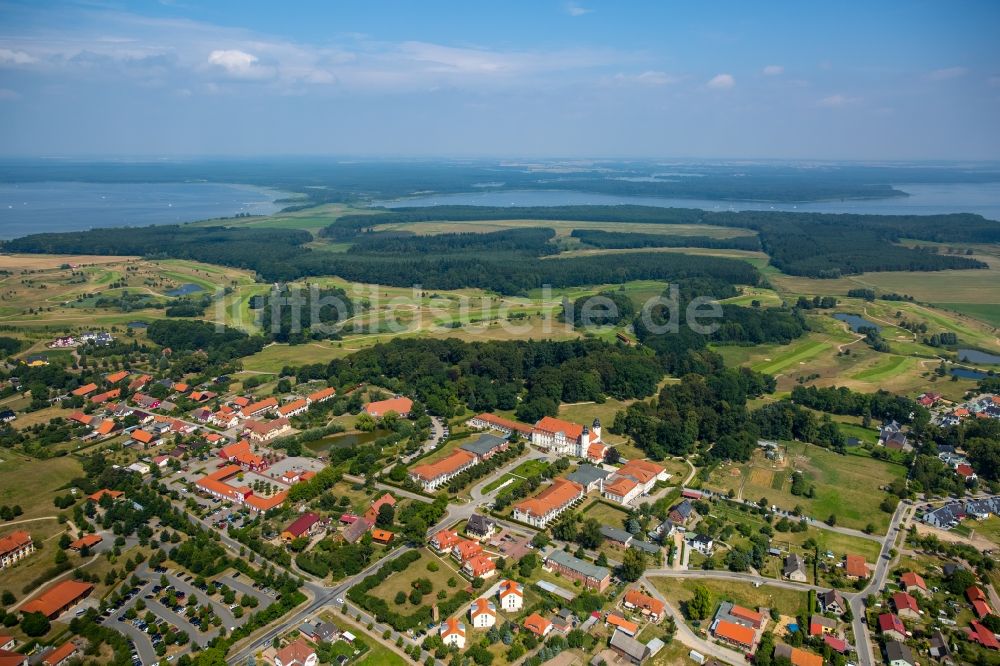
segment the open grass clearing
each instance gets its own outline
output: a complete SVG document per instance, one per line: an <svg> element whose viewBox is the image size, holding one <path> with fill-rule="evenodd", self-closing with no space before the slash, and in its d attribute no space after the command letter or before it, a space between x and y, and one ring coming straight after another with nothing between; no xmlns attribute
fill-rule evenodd
<svg viewBox="0 0 1000 666"><path fill-rule="evenodd" d="M721 601L729 601L753 609L762 607L778 609L781 614L795 617L806 612L807 593L773 586L766 584L756 588L752 584L727 580L697 579L670 577L652 577L652 582L665 598L676 607L693 598L696 587L700 585L705 587L711 595L716 608Z"/></svg>
<svg viewBox="0 0 1000 666"><path fill-rule="evenodd" d="M663 225L639 223L549 220L531 220L513 219L509 220L469 221L432 221L408 223L394 223L380 224L374 227L377 231L390 230L397 231L404 230L419 235L433 235L447 233L486 233L515 228L550 228L555 230L558 238L568 238L573 229L612 230L617 232L655 234L674 236L703 236L720 239L757 235L754 231L741 228L691 224Z"/></svg>
<svg viewBox="0 0 1000 666"><path fill-rule="evenodd" d="M817 446L798 442L783 442L786 446L786 459L779 463L766 460L759 451L755 451L752 461L746 464L724 464L717 467L707 483L708 487L725 492L732 488L745 499L753 501L766 498L769 503L789 510L801 505L806 515L823 521L832 514L837 516L837 524L862 530L871 522L880 533L888 527L890 516L879 509L879 503L886 494L882 488L906 473L903 467L866 457L851 455L840 455ZM815 498L791 495L791 473L798 469L815 488ZM782 474L781 484L775 484L775 478Z"/></svg>
<svg viewBox="0 0 1000 666"><path fill-rule="evenodd" d="M448 587L447 582L451 577L461 586L464 582L454 561L449 557L439 557L421 548L421 558L410 565L403 571L392 573L387 579L371 590L368 594L382 599L392 606L396 607L398 612L405 614L411 613L421 606L430 605L436 602L438 591L445 590L450 598L460 587ZM417 578L430 580L433 589L431 593L424 595L421 603L414 607L408 600L403 604L396 606L395 597L398 592L409 595ZM427 566L433 562L438 571L430 571Z"/></svg>
<svg viewBox="0 0 1000 666"><path fill-rule="evenodd" d="M629 515L625 510L614 507L603 501L597 500L593 500L582 509L584 519L595 518L600 524L622 529Z"/></svg>
<svg viewBox="0 0 1000 666"><path fill-rule="evenodd" d="M52 502L57 495L67 494L68 490L60 490L74 478L82 476L82 469L78 461L70 456L41 460L22 455L6 449L0 455L0 504L20 505L24 514L14 520L21 520L43 516L54 516L59 512ZM30 492L27 491L26 483L30 483Z"/></svg>

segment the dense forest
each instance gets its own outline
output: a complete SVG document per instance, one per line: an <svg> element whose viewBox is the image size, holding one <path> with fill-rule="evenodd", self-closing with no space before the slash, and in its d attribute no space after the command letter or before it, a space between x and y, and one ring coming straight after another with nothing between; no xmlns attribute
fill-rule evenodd
<svg viewBox="0 0 1000 666"><path fill-rule="evenodd" d="M283 374L295 374L299 380L323 379L335 386L348 386L367 381L417 397L431 413L449 417L461 413L465 406L475 412L516 408L518 417L531 423L546 414L555 415L560 402L604 401L606 395L621 399L650 396L664 373L652 360L650 351L588 339L558 342L548 341L489 341L468 343L454 339L423 339L398 339L359 351L346 358L319 364L283 370Z"/></svg>
<svg viewBox="0 0 1000 666"><path fill-rule="evenodd" d="M740 236L729 238L715 238L707 236L689 235L672 235L649 233L619 232L589 229L573 229L571 236L590 246L603 249L628 249L662 247L694 247L724 249L737 249L755 251L761 250L760 242L756 236Z"/></svg>
<svg viewBox="0 0 1000 666"><path fill-rule="evenodd" d="M845 387L837 387L795 386L791 394L791 400L797 404L817 410L840 415L866 416L877 419L894 420L902 424L906 424L916 421L926 422L929 416L926 409L910 398L894 394L884 390L880 390L874 393L862 393L853 391Z"/></svg>
<svg viewBox="0 0 1000 666"><path fill-rule="evenodd" d="M241 331L227 326L221 326L202 321L170 320L153 320L146 330L149 339L162 347L181 352L201 351L205 353L212 362L222 362L256 353L264 347L266 340L258 335L252 337Z"/></svg>
<svg viewBox="0 0 1000 666"><path fill-rule="evenodd" d="M623 205L613 206L500 207L454 206L399 208L377 215L345 215L323 231L326 236L340 240L350 240L363 230L379 224L403 224L412 222L522 219L644 223L653 224L701 224L757 230L761 245L775 266L790 274L826 278L869 271L931 271L962 268L985 268L984 262L964 256L938 254L931 248L908 248L897 243L904 238L943 243L1000 243L1000 226L975 214L927 215L871 215L738 211L713 212L696 209L664 208Z"/></svg>
<svg viewBox="0 0 1000 666"><path fill-rule="evenodd" d="M419 285L431 289L454 289L475 287L507 294L522 294L547 284L555 288L646 279L667 281L692 276L714 276L735 284L758 284L761 276L747 262L719 257L639 253L546 259L537 257L541 233L515 235L503 231L499 241L487 233L486 238L471 239L465 234L453 234L442 240L421 236L416 242L438 243L439 252L397 254L380 252L373 254L315 251L301 245L313 238L307 232L271 229L237 229L217 227L158 226L141 228L102 229L79 232L38 234L7 242L5 250L19 252L113 254L184 258L252 270L267 281L290 281L310 276L335 275L351 281L399 286ZM489 250L453 253L445 249L451 241L466 249L483 242L536 247L533 251L497 253ZM392 241L398 247L404 241Z"/></svg>
<svg viewBox="0 0 1000 666"><path fill-rule="evenodd" d="M297 344L312 339L339 339L340 335L337 324L345 321L354 315L355 304L344 290L336 287L321 287L306 284L300 287L298 285L277 287L252 302L261 313L261 330L276 342Z"/></svg>

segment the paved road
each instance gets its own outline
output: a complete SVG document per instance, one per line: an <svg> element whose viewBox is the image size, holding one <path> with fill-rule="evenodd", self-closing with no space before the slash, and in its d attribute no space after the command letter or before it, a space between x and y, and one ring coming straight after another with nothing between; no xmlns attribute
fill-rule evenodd
<svg viewBox="0 0 1000 666"><path fill-rule="evenodd" d="M874 652L870 633L865 620L865 605L864 601L870 594L878 592L883 586L890 567L889 552L894 546L900 530L900 524L904 516L912 507L908 504L900 501L892 517L887 535L884 540L876 566L875 571L864 589L859 593L844 595L848 600L852 610L853 618L853 626L858 660L862 666L873 666L875 662Z"/></svg>
<svg viewBox="0 0 1000 666"><path fill-rule="evenodd" d="M676 639L686 646L696 650L705 656L712 657L734 666L740 666L746 663L743 654L706 640L700 637L688 626L680 612L672 606L645 575L640 581L652 596L664 603L665 609L674 619L677 629Z"/></svg>

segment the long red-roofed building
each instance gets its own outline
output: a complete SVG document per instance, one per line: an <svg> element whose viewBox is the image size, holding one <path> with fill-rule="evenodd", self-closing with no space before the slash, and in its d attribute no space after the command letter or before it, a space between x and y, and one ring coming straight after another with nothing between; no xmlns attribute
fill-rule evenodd
<svg viewBox="0 0 1000 666"><path fill-rule="evenodd" d="M555 479L551 485L535 496L517 503L512 514L514 519L540 528L544 527L586 494L583 486L579 484L560 477Z"/></svg>
<svg viewBox="0 0 1000 666"><path fill-rule="evenodd" d="M73 580L67 580L55 584L44 591L33 599L24 604L20 609L22 613L41 613L50 619L54 618L79 600L87 596L94 587L92 584Z"/></svg>
<svg viewBox="0 0 1000 666"><path fill-rule="evenodd" d="M490 429L499 431L505 434L510 435L516 432L525 437L530 437L532 430L531 426L512 420L488 413L483 413L474 417L467 422L470 427L481 429Z"/></svg>
<svg viewBox="0 0 1000 666"><path fill-rule="evenodd" d="M422 485L425 491L433 491L478 462L476 455L462 449L457 449L447 457L435 462L418 465L410 469L410 477L416 482Z"/></svg>

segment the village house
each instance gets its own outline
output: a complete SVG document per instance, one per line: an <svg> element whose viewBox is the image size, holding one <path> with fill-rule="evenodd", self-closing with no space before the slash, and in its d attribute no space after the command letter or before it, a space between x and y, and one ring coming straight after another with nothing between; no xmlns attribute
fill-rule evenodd
<svg viewBox="0 0 1000 666"><path fill-rule="evenodd" d="M782 574L787 579L798 582L807 582L807 577L806 568L804 559L798 553L791 553L785 559Z"/></svg>
<svg viewBox="0 0 1000 666"><path fill-rule="evenodd" d="M453 646L459 649L463 649L465 645L466 632L464 624L455 617L451 617L440 625L440 637L446 646Z"/></svg>
<svg viewBox="0 0 1000 666"><path fill-rule="evenodd" d="M500 582L497 594L501 609L508 612L514 612L519 611L523 608L524 596L523 587L519 582L511 580L505 580Z"/></svg>
<svg viewBox="0 0 1000 666"><path fill-rule="evenodd" d="M644 616L648 617L653 622L658 622L663 616L665 608L663 602L643 593L639 590L634 588L626 591L622 601L623 607L629 610L638 611Z"/></svg>
<svg viewBox="0 0 1000 666"><path fill-rule="evenodd" d="M469 609L469 617L473 628L482 629L488 629L496 624L497 616L496 608L492 601L485 598L477 598L471 605Z"/></svg>
<svg viewBox="0 0 1000 666"><path fill-rule="evenodd" d="M495 521L480 514L473 514L468 520L465 529L465 533L480 540L485 540L491 538L495 531Z"/></svg>
<svg viewBox="0 0 1000 666"><path fill-rule="evenodd" d="M920 619L919 607L915 598L911 595L905 592L897 592L892 595L892 603L897 615L902 618L916 620Z"/></svg>
<svg viewBox="0 0 1000 666"><path fill-rule="evenodd" d="M602 567L580 559L561 550L555 550L545 558L544 568L558 573L574 581L580 581L585 588L603 592L610 584L610 569Z"/></svg>
<svg viewBox="0 0 1000 666"><path fill-rule="evenodd" d="M900 577L900 585L906 593L913 595L918 594L924 596L928 596L929 592L924 579L919 575L914 572L904 572Z"/></svg>
<svg viewBox="0 0 1000 666"><path fill-rule="evenodd" d="M53 619L85 597L95 588L92 584L74 580L64 580L53 585L23 605L20 609L21 613L40 613L49 619Z"/></svg>
<svg viewBox="0 0 1000 666"><path fill-rule="evenodd" d="M821 615L812 614L809 619L809 636L821 636L835 633L837 628L837 621Z"/></svg>
<svg viewBox="0 0 1000 666"><path fill-rule="evenodd" d="M477 542L462 539L451 548L451 556L457 561L463 564L463 565L471 559L483 553L483 547Z"/></svg>
<svg viewBox="0 0 1000 666"><path fill-rule="evenodd" d="M624 505L629 503L640 496L649 494L657 481L666 481L668 477L663 467L646 460L636 459L628 462L616 471L603 485L603 495L610 500Z"/></svg>
<svg viewBox="0 0 1000 666"><path fill-rule="evenodd" d="M670 509L668 513L668 518L674 523L678 525L683 525L687 523L695 513L693 504L690 500L685 499Z"/></svg>
<svg viewBox="0 0 1000 666"><path fill-rule="evenodd" d="M885 645L886 663L890 666L916 666L916 662L910 647L899 640L888 640Z"/></svg>
<svg viewBox="0 0 1000 666"><path fill-rule="evenodd" d="M690 548L706 556L711 556L714 548L714 542L712 538L704 534L697 534L687 542Z"/></svg>
<svg viewBox="0 0 1000 666"><path fill-rule="evenodd" d="M538 637L545 638L551 631L553 627L552 623L541 616L537 613L533 613L524 619L523 624L524 628L533 633Z"/></svg>
<svg viewBox="0 0 1000 666"><path fill-rule="evenodd" d="M878 623L880 632L885 640L893 640L902 641L906 639L906 629L901 619L896 615L892 613L883 613L878 616Z"/></svg>
<svg viewBox="0 0 1000 666"><path fill-rule="evenodd" d="M319 532L322 528L321 518L318 514L311 512L307 512L302 514L282 531L281 538L287 543L301 537L309 537Z"/></svg>
<svg viewBox="0 0 1000 666"><path fill-rule="evenodd" d="M300 638L289 644L277 652L274 658L274 666L315 666L318 662L318 657L314 649L303 639Z"/></svg>
<svg viewBox="0 0 1000 666"><path fill-rule="evenodd" d="M311 404L319 404L332 399L336 396L336 390L331 387L327 387L312 393L307 396L307 401Z"/></svg>
<svg viewBox="0 0 1000 666"><path fill-rule="evenodd" d="M824 662L822 656L799 648L780 643L775 646L774 652L774 656L786 659L794 666L823 666Z"/></svg>
<svg viewBox="0 0 1000 666"><path fill-rule="evenodd" d="M851 554L846 554L844 562L844 572L846 577L853 580L862 579L867 579L869 575L869 571L864 556Z"/></svg>

